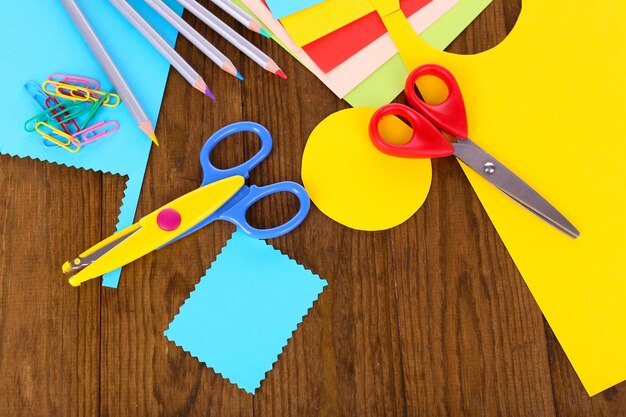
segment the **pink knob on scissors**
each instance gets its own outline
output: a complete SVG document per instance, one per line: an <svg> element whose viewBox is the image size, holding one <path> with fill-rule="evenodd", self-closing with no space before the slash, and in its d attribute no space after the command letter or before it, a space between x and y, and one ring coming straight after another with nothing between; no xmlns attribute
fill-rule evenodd
<svg viewBox="0 0 626 417"><path fill-rule="evenodd" d="M158 227L164 231L173 231L177 229L180 225L182 221L181 214L176 210L172 208L165 208L158 213L157 218L157 223Z"/></svg>

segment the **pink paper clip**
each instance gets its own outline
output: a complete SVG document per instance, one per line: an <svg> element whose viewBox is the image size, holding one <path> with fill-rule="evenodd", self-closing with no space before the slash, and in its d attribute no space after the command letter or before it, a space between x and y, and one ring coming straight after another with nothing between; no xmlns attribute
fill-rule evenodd
<svg viewBox="0 0 626 417"><path fill-rule="evenodd" d="M72 137L78 140L81 145L85 145L110 135L116 132L119 130L119 126L118 122L114 121L110 121L106 122L103 121L90 126L80 131L73 134Z"/></svg>
<svg viewBox="0 0 626 417"><path fill-rule="evenodd" d="M97 80L85 77L58 73L53 73L48 78L49 80L77 86L87 88L87 89L98 90L100 86Z"/></svg>

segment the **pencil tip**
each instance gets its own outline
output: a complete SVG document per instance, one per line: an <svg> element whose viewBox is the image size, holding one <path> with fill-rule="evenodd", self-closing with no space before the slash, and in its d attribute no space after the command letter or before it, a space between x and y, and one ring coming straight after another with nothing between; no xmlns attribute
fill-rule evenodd
<svg viewBox="0 0 626 417"><path fill-rule="evenodd" d="M265 37L267 38L271 38L271 36L267 31L262 28L260 28L259 33Z"/></svg>
<svg viewBox="0 0 626 417"><path fill-rule="evenodd" d="M149 120L145 120L144 122L139 125L140 129L158 146L159 144L156 138L153 126L152 125Z"/></svg>
<svg viewBox="0 0 626 417"><path fill-rule="evenodd" d="M286 80L288 78L286 74L281 70L279 70L281 69L277 70L275 74L282 78Z"/></svg>
<svg viewBox="0 0 626 417"><path fill-rule="evenodd" d="M236 76L239 80L244 81L244 77L242 75L238 70Z"/></svg>
<svg viewBox="0 0 626 417"><path fill-rule="evenodd" d="M212 93L208 87L206 87L205 91L205 95L209 97L210 98L215 101L216 99L214 95Z"/></svg>

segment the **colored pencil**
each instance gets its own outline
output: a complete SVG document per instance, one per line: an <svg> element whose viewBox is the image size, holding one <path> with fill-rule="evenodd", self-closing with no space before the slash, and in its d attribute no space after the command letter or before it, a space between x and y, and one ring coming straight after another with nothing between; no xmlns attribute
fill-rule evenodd
<svg viewBox="0 0 626 417"><path fill-rule="evenodd" d="M263 29L261 25L251 16L247 13L241 8L229 0L210 0L225 12L235 19L243 25L252 31L261 34L267 38L271 38L270 37L269 33Z"/></svg>
<svg viewBox="0 0 626 417"><path fill-rule="evenodd" d="M170 46L126 1L122 0L108 0L126 19L130 23L143 35L145 39L153 45L153 46L192 86L214 100L215 98L209 89L206 83L198 73Z"/></svg>
<svg viewBox="0 0 626 417"><path fill-rule="evenodd" d="M213 45L208 41L177 14L165 4L157 0L143 0L179 32L206 55L210 59L224 71L242 80L244 79L230 60Z"/></svg>
<svg viewBox="0 0 626 417"><path fill-rule="evenodd" d="M129 110L133 119L141 130L157 145L158 144L153 127L146 114L112 59L92 28L88 21L74 0L61 0L61 2L76 27L92 52L96 58L117 92Z"/></svg>
<svg viewBox="0 0 626 417"><path fill-rule="evenodd" d="M272 59L219 19L195 0L176 0L180 4L201 20L216 32L236 47L264 69L285 79L288 78Z"/></svg>

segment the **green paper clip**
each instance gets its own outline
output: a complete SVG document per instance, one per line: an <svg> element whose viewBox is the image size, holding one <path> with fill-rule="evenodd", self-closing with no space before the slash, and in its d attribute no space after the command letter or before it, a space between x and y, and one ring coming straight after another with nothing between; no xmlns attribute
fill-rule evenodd
<svg viewBox="0 0 626 417"><path fill-rule="evenodd" d="M55 126L61 126L61 125L69 122L76 117L82 114L85 111L77 104L68 104L64 102L61 102L53 106L28 119L24 124L24 128L27 132L31 133L35 131L37 122L42 122Z"/></svg>
<svg viewBox="0 0 626 417"><path fill-rule="evenodd" d="M80 125L80 131L84 130L88 124L95 116L97 112L100 108L108 99L111 93L112 92L108 91L99 99L89 107L89 112L87 113L87 117L85 121Z"/></svg>

